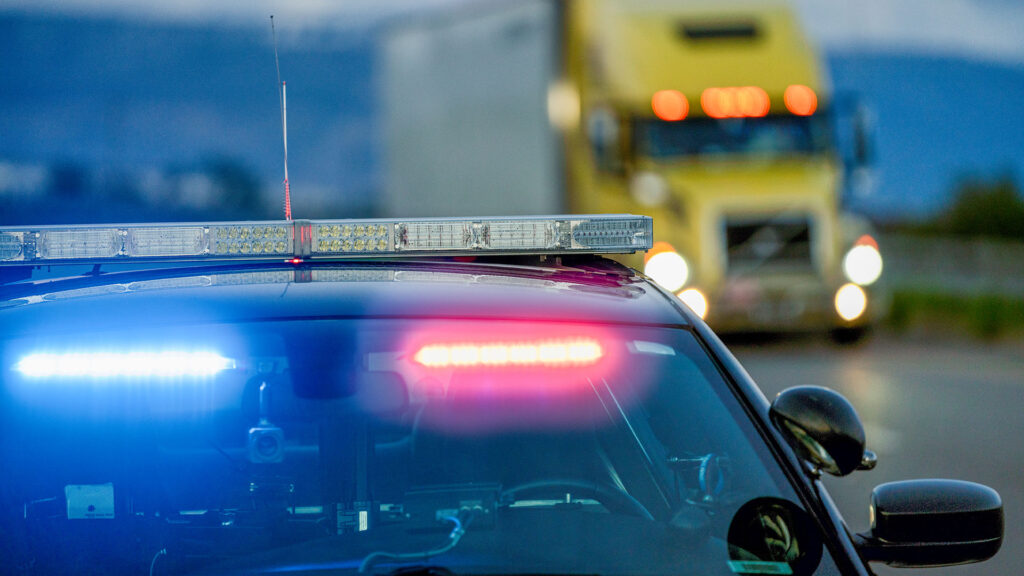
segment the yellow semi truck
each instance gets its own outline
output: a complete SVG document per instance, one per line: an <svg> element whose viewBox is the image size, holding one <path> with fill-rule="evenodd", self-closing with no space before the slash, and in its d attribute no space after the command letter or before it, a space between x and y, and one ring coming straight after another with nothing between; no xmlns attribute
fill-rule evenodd
<svg viewBox="0 0 1024 576"><path fill-rule="evenodd" d="M654 217L657 246L642 260L629 261L685 301L719 331L783 331L828 329L844 339L854 338L875 319L883 301L873 293L883 262L866 222L841 212L844 165L836 147L834 108L827 76L789 6L778 3L731 2L695 3L592 0L465 4L394 25L384 36L381 53L388 189L386 211L391 215L428 216L457 210L467 215L570 212L647 214Z"/></svg>

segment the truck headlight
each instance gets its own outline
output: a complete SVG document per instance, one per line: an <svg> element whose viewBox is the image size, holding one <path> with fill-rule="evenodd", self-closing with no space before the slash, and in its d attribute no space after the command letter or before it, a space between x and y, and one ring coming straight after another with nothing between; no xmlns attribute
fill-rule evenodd
<svg viewBox="0 0 1024 576"><path fill-rule="evenodd" d="M679 293L678 297L702 319L705 319L708 309L708 303L706 298L697 288L689 288Z"/></svg>
<svg viewBox="0 0 1024 576"><path fill-rule="evenodd" d="M663 251L653 255L645 262L644 273L667 290L674 292L678 291L687 283L689 272L687 261L676 251Z"/></svg>
<svg viewBox="0 0 1024 576"><path fill-rule="evenodd" d="M860 317L865 311L867 307L867 295L861 287L851 283L842 286L837 292L835 296L835 307L838 314L843 320L852 321Z"/></svg>
<svg viewBox="0 0 1024 576"><path fill-rule="evenodd" d="M853 246L845 255L842 262L843 271L848 280L860 286L867 286L878 280L883 270L883 262L880 252L873 244L864 243Z"/></svg>

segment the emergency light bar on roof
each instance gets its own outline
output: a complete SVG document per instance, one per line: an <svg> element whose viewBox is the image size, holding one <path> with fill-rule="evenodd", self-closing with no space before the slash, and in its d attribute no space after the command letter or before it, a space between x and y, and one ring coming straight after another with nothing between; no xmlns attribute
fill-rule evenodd
<svg viewBox="0 0 1024 576"><path fill-rule="evenodd" d="M414 219L318 220L239 222L0 227L0 265L44 264L146 260L257 260L366 258L371 257L548 254L588 253L631 253L652 248L652 219L644 216L619 215L531 217Z"/></svg>

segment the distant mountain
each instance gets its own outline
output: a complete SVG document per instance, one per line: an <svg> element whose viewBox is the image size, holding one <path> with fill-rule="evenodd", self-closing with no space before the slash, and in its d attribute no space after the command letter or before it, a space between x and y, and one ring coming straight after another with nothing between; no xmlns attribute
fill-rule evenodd
<svg viewBox="0 0 1024 576"><path fill-rule="evenodd" d="M0 11L0 163L60 165L65 169L116 175L156 170L173 178L225 160L257 180L269 207L263 217L275 217L283 169L278 96L269 28L80 18ZM873 110L876 120L876 187L870 196L851 198L851 207L883 220L927 215L943 208L958 176L1010 171L1024 175L1024 116L1019 109L1024 96L1024 68L912 54L845 52L830 54L826 60L838 92L857 93ZM297 212L312 217L322 209L336 216L340 210L371 211L383 176L372 28L359 31L307 31L282 38L280 57L283 78L288 82L289 165ZM26 173L0 169L0 203L4 200L5 174Z"/></svg>

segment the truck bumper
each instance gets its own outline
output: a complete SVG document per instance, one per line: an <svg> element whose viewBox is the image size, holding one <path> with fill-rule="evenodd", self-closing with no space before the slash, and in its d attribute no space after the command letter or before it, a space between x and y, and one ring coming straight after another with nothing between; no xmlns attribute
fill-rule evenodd
<svg viewBox="0 0 1024 576"><path fill-rule="evenodd" d="M717 332L798 332L868 327L880 316L882 302L877 291L866 288L867 306L862 314L851 320L844 320L837 311L835 302L836 293L840 286L830 286L818 281L794 280L776 284L761 283L754 280L732 279L720 289L708 294L708 310L705 320Z"/></svg>

